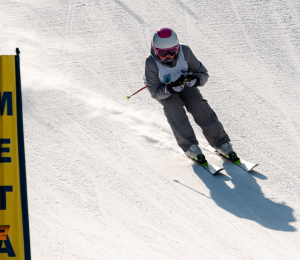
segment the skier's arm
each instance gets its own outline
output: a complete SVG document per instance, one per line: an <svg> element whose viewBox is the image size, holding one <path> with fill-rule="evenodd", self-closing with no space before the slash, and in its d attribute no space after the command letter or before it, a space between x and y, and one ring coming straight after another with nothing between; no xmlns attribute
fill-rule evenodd
<svg viewBox="0 0 300 260"><path fill-rule="evenodd" d="M193 73L193 75L200 77L200 86L204 86L207 81L209 76L207 70L204 66L195 56L192 51L188 46L184 45L182 45L182 50L186 60L188 64L188 71Z"/></svg>
<svg viewBox="0 0 300 260"><path fill-rule="evenodd" d="M152 56L149 56L146 60L145 70L145 74L147 86L153 98L158 100L168 98L171 94L168 90L166 84L162 84L158 76L158 69L156 64L155 61Z"/></svg>

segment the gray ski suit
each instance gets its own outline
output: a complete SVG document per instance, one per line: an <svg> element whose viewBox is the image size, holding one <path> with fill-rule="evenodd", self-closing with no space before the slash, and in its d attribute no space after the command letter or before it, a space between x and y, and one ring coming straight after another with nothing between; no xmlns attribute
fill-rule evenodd
<svg viewBox="0 0 300 260"><path fill-rule="evenodd" d="M189 121L184 108L192 115L195 121L201 128L205 137L211 146L217 149L223 144L229 142L230 140L221 123L218 119L215 113L201 94L197 87L185 87L182 92L171 94L168 90L167 85L175 81L183 74L187 71L201 75L200 86L203 86L207 81L209 76L206 69L203 65L195 56L189 47L181 44L179 50L174 59L171 63L163 63L157 56L151 47L151 53L146 60L145 69L145 78L147 85L152 97L163 105L164 111L178 144L185 153L194 144L198 144L194 131Z"/></svg>

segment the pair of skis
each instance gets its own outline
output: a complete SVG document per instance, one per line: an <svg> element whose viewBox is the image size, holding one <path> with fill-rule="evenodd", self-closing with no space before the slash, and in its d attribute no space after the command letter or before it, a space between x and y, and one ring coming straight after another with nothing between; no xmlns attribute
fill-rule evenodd
<svg viewBox="0 0 300 260"><path fill-rule="evenodd" d="M254 167L258 166L258 164L253 164L255 163L248 162L242 159L241 158L239 163L234 163L235 165L248 172L252 171ZM217 174L219 172L225 168L219 167L210 163L209 162L206 166L199 164L200 165L209 172L213 175ZM219 155L231 162L231 161L221 154L217 152L214 148L209 145L208 145L204 148L211 152ZM196 162L198 163L199 162L195 161Z"/></svg>

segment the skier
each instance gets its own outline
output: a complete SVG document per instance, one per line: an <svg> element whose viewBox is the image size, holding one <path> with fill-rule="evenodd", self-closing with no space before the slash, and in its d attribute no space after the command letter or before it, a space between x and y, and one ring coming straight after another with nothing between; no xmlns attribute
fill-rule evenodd
<svg viewBox="0 0 300 260"><path fill-rule="evenodd" d="M206 164L207 162L199 146L193 129L189 121L184 108L192 115L195 121L201 128L205 137L211 146L227 158L234 162L240 161L233 149L230 139L216 115L202 95L197 87L204 86L207 81L209 76L207 70L203 65L195 56L188 46L179 43L176 33L171 28L161 28L154 34L151 46L151 54L147 57L145 65L145 80L152 97L163 105L165 115L170 125L178 144L187 155L201 164Z"/></svg>

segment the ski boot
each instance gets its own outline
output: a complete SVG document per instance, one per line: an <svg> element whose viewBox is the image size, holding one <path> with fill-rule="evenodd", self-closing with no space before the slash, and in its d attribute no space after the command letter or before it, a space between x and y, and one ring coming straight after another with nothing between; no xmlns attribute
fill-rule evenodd
<svg viewBox="0 0 300 260"><path fill-rule="evenodd" d="M219 153L231 161L236 164L240 164L241 163L240 160L237 155L233 150L232 145L230 143L226 143L224 144L218 149L217 150L218 154Z"/></svg>
<svg viewBox="0 0 300 260"><path fill-rule="evenodd" d="M208 164L207 160L206 160L204 155L201 150L198 146L199 145L193 144L186 153L187 156L194 160L202 166L204 167L209 165Z"/></svg>

